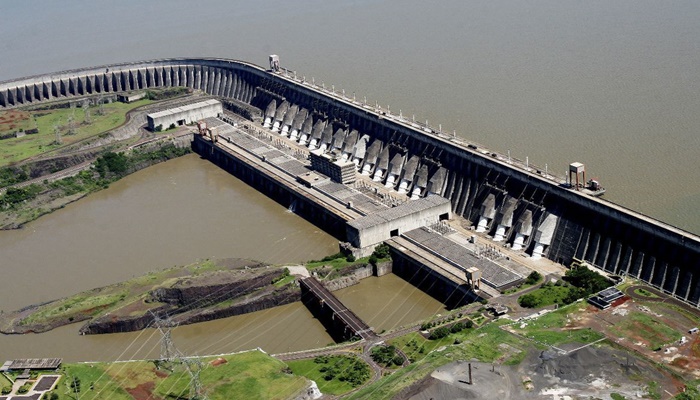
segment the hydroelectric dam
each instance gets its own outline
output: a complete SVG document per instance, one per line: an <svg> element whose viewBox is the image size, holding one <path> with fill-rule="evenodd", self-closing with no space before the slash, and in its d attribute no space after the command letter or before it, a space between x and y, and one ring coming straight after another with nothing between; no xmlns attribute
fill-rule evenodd
<svg viewBox="0 0 700 400"><path fill-rule="evenodd" d="M580 259L612 274L636 277L692 305L700 307L700 237L634 211L594 196L577 182L583 172L583 164L572 163L569 183L551 176L547 170L513 160L508 157L352 97L321 86L279 66L278 59L271 57L270 70L242 61L211 58L183 58L127 63L73 70L0 82L0 109L162 87L186 87L203 92L222 103L226 111L217 118L207 118L208 134L194 136L193 149L299 214L334 234L353 254L368 255L376 244L387 240L397 258L393 272L408 275L407 269L429 267L437 273L438 284L430 287L447 299L457 290L459 298L470 296L464 273L477 266L486 285L480 285L486 292L509 286L522 277L495 253L482 251L474 242L458 243L448 238L450 228L441 223L446 219L463 218L473 230L490 237L494 246L504 246L534 260L541 257L566 265Z"/></svg>

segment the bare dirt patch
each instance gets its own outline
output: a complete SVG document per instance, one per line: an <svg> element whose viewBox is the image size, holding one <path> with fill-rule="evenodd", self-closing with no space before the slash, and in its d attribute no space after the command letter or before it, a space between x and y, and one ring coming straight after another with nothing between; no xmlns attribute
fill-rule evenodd
<svg viewBox="0 0 700 400"><path fill-rule="evenodd" d="M157 400L162 399L153 395L153 391L155 387L155 382L148 382L139 385L134 388L124 389L136 400Z"/></svg>
<svg viewBox="0 0 700 400"><path fill-rule="evenodd" d="M690 379L697 379L700 375L700 335L690 335L687 330L697 325L697 317L693 317L693 311L676 305L659 294L657 298L647 299L637 298L633 296L622 299L628 299L605 310L591 310L581 314L580 324L601 332L610 340L621 346L643 355L656 362L667 365L676 372ZM687 339L684 343L680 340L684 335Z"/></svg>
<svg viewBox="0 0 700 400"><path fill-rule="evenodd" d="M210 364L215 367L227 363L227 362L228 361L223 358L220 357L216 359L211 361Z"/></svg>
<svg viewBox="0 0 700 400"><path fill-rule="evenodd" d="M0 112L0 133L9 132L13 131L19 127L21 128L25 128L30 119L31 116L29 112L20 110L9 110Z"/></svg>
<svg viewBox="0 0 700 400"><path fill-rule="evenodd" d="M153 371L155 375L159 378L163 379L168 377L169 375L168 373L161 371L163 370L154 369Z"/></svg>

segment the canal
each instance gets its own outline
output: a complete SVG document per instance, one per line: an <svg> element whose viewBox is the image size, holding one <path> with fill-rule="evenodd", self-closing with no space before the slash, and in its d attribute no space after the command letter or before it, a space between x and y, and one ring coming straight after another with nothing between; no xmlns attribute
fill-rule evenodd
<svg viewBox="0 0 700 400"><path fill-rule="evenodd" d="M235 257L255 259L280 264L318 259L337 251L337 240L300 218L217 167L195 155L189 155L135 173L103 190L29 224L22 230L0 232L2 310L7 311L69 295L80 291L113 283L154 270L191 263L201 259ZM271 353L298 350L323 346L333 341L322 326L300 302L241 316L176 328L173 335L176 346L188 354L218 354L260 347ZM160 350L159 334L156 330L118 334L87 336L78 336L79 323L42 334L0 335L0 358L39 357L63 357L66 361L127 359L157 357ZM413 322L444 311L442 304L391 274L380 278L367 278L358 285L335 292L338 297L378 332Z"/></svg>

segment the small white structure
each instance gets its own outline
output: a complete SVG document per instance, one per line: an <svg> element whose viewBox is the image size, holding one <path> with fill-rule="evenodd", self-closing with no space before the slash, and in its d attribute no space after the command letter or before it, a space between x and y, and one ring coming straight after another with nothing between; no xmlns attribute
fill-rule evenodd
<svg viewBox="0 0 700 400"><path fill-rule="evenodd" d="M210 117L216 117L223 113L223 107L221 102L213 99L203 101L189 104L146 115L147 117L149 130L156 131L158 126L163 130L167 129L172 126L180 126L192 123Z"/></svg>

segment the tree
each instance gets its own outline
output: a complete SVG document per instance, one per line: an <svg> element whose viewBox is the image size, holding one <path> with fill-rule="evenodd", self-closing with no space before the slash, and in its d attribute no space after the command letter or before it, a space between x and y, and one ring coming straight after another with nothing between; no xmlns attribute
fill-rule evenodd
<svg viewBox="0 0 700 400"><path fill-rule="evenodd" d="M390 250L389 246L385 243L382 243L377 246L372 254L376 256L379 259L385 259L390 258Z"/></svg>
<svg viewBox="0 0 700 400"><path fill-rule="evenodd" d="M122 153L107 152L97 159L95 167L101 177L105 178L111 173L118 176L124 174L128 168L128 158Z"/></svg>
<svg viewBox="0 0 700 400"><path fill-rule="evenodd" d="M8 187L4 195L0 196L0 207L4 208L14 206L25 201L31 200L35 198L40 189L38 185L31 185L22 188Z"/></svg>
<svg viewBox="0 0 700 400"><path fill-rule="evenodd" d="M523 307L528 308L535 308L535 307L539 306L539 302L538 297L532 294L527 294L522 296L518 299L518 303Z"/></svg>
<svg viewBox="0 0 700 400"><path fill-rule="evenodd" d="M377 346L373 347L371 353L371 357L375 362L379 364L387 367L391 365L396 355L396 350L395 346L392 345L388 346Z"/></svg>
<svg viewBox="0 0 700 400"><path fill-rule="evenodd" d="M68 135L73 135L76 133L75 124L75 105L76 104L72 103L70 105L71 113L67 118L67 123L68 127L67 132Z"/></svg>
<svg viewBox="0 0 700 400"><path fill-rule="evenodd" d="M530 273L526 279L525 283L529 285L535 284L536 283L542 278L541 274L536 271L534 271Z"/></svg>
<svg viewBox="0 0 700 400"><path fill-rule="evenodd" d="M430 338L431 340L435 340L440 339L446 337L450 334L450 329L446 327L441 327L437 328L431 333Z"/></svg>
<svg viewBox="0 0 700 400"><path fill-rule="evenodd" d="M583 266L570 269L566 273L564 279L565 280L575 286L585 290L587 295L598 292L608 287L612 284L607 278Z"/></svg>
<svg viewBox="0 0 700 400"><path fill-rule="evenodd" d="M70 388L76 395L80 392L80 388L81 382L79 377L75 376L70 379Z"/></svg>
<svg viewBox="0 0 700 400"><path fill-rule="evenodd" d="M565 304L570 304L576 301L580 298L584 297L588 294L585 289L576 287L571 287L570 286L568 294L561 300Z"/></svg>
<svg viewBox="0 0 700 400"><path fill-rule="evenodd" d="M404 361L404 359L400 354L396 354L392 359L393 364L399 366L403 365Z"/></svg>

